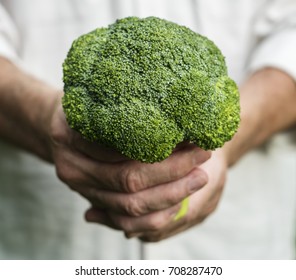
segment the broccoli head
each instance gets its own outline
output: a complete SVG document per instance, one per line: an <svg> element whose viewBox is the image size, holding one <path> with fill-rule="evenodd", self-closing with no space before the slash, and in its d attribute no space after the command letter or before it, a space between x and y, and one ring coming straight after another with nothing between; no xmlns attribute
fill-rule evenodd
<svg viewBox="0 0 296 280"><path fill-rule="evenodd" d="M233 136L239 126L239 94L235 82L228 77L224 57L212 41L194 32L188 28L156 17L141 18L129 17L117 21L106 28L99 28L76 39L73 43L63 64L64 95L62 102L67 121L71 127L81 133L85 138L115 149L130 158L151 163L163 160L170 155L177 144L183 141L189 141L206 150L210 150L220 147Z"/></svg>

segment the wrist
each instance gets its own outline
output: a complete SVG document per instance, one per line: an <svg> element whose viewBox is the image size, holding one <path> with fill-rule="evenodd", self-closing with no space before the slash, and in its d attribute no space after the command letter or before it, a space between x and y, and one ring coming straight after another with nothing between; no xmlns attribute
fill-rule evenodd
<svg viewBox="0 0 296 280"><path fill-rule="evenodd" d="M49 162L53 162L51 129L54 115L55 115L61 103L62 92L49 87L44 92L46 97L44 98L42 106L39 111L39 117L36 121L35 126L36 127L41 140L42 140L43 144L39 152L39 156Z"/></svg>

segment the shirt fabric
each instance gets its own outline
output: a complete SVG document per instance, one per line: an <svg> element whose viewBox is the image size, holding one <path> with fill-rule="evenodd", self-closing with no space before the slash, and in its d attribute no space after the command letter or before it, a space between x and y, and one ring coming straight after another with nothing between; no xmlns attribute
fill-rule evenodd
<svg viewBox="0 0 296 280"><path fill-rule="evenodd" d="M240 84L250 73L267 66L276 67L286 72L296 80L296 0L235 0L156 0L83 0L0 0L0 55L5 56L25 70L54 86L62 88L62 63L73 40L82 34L112 23L118 18L129 16L156 16L182 24L208 37L216 43L225 56L230 76ZM295 259L296 219L296 130L290 130L274 137L261 147L249 153L230 171L223 195L216 211L203 223L177 236L161 242L145 245L145 256L150 259ZM86 223L83 219L83 214L90 204L58 180L53 166L43 162L37 158L6 143L0 141L0 258L5 259L138 259L140 247L138 240L126 240L121 231L115 231L103 226Z"/></svg>

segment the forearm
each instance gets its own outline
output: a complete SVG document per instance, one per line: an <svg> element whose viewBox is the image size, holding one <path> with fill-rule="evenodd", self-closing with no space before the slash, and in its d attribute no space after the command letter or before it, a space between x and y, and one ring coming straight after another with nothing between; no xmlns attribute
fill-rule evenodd
<svg viewBox="0 0 296 280"><path fill-rule="evenodd" d="M261 144L274 134L280 131L290 127L296 124L296 85L294 80L285 73L275 69L267 68L256 73L247 80L242 86L240 90L241 98L241 123L237 133L231 141L225 144L223 149L227 157L228 164L233 165L244 153Z"/></svg>
<svg viewBox="0 0 296 280"><path fill-rule="evenodd" d="M57 99L59 92L53 89L44 83L26 74L10 62L5 59L0 57L0 137L5 140L29 151L37 155L46 160L51 161L51 154L49 142L48 131L51 111Z"/></svg>

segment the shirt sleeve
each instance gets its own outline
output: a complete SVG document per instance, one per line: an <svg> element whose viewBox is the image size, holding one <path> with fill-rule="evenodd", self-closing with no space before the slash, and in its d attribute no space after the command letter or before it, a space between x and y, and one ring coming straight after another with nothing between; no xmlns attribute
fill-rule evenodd
<svg viewBox="0 0 296 280"><path fill-rule="evenodd" d="M0 56L3 56L10 60L14 61L14 62L18 61L19 39L17 29L11 18L7 12L4 8L0 3Z"/></svg>
<svg viewBox="0 0 296 280"><path fill-rule="evenodd" d="M250 57L248 68L248 72L254 72L265 67L274 67L286 72L287 73L296 80L296 1L292 0L284 0L280 1L267 1L268 6L264 8L262 13L258 17L258 19L254 26L254 31L256 35L257 41Z"/></svg>

